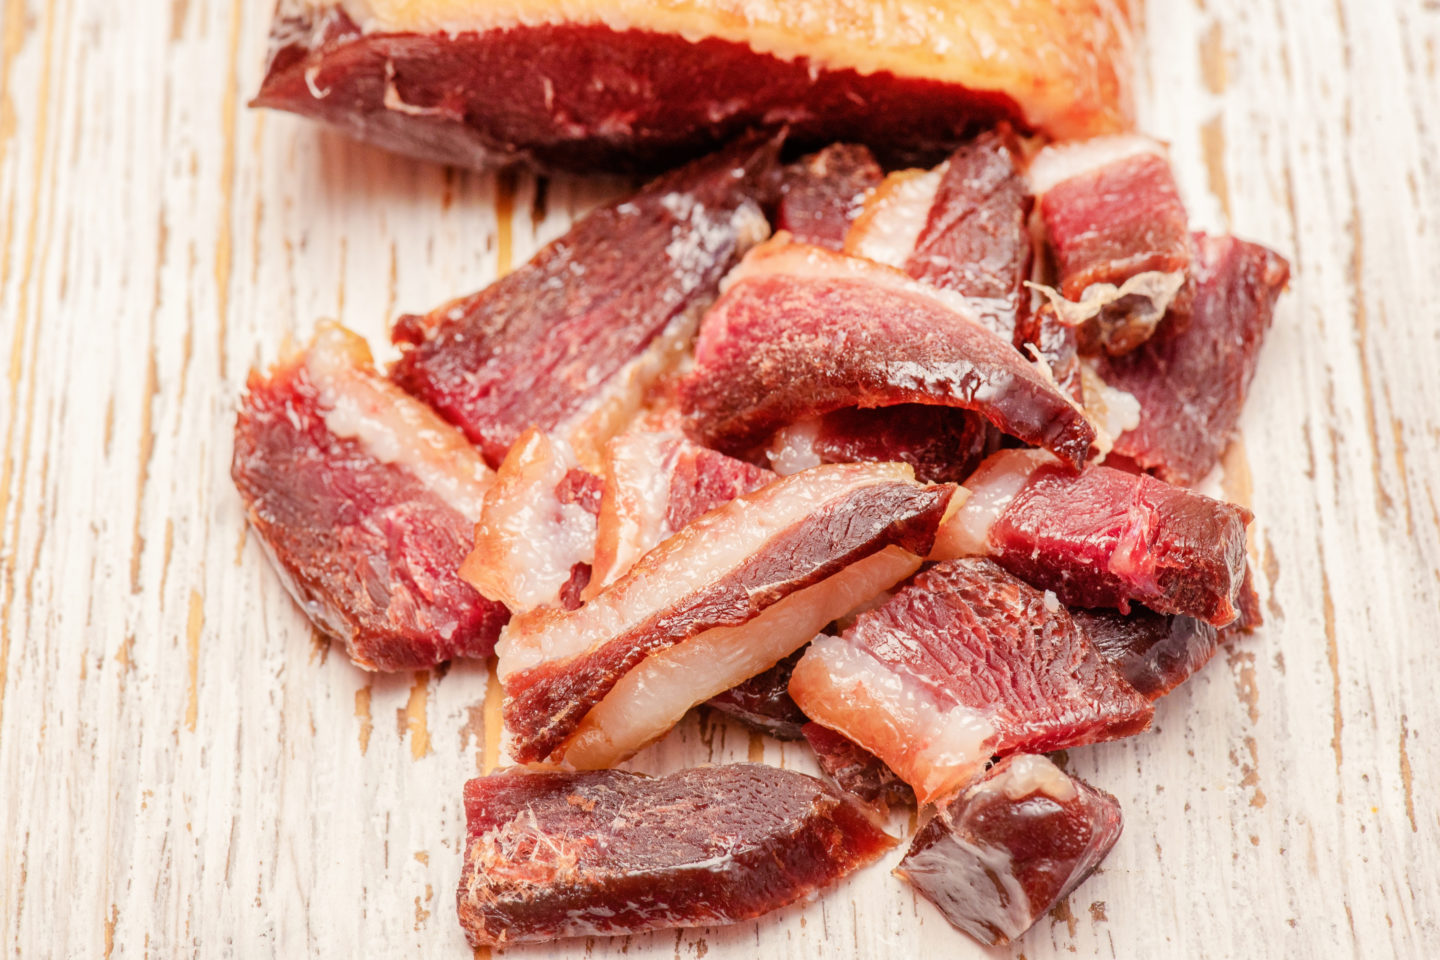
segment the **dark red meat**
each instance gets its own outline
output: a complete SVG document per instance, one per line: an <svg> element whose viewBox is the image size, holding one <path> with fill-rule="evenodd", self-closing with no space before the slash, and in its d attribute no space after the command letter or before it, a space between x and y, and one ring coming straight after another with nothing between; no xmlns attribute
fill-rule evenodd
<svg viewBox="0 0 1440 960"><path fill-rule="evenodd" d="M939 809L927 825L918 832L896 872L936 906L953 925L985 945L1003 945L1019 937L1094 871L1116 842L1122 829L1121 810L1114 797L1060 771L1044 757L1020 756L1003 759L961 795Z"/></svg>
<svg viewBox="0 0 1440 960"><path fill-rule="evenodd" d="M464 790L468 834L457 900L460 921L472 946L499 946L577 936L630 934L662 928L720 925L750 919L801 899L878 858L895 843L864 814L815 778L762 765L737 764L689 769L659 779L613 770L586 773L508 772L470 780Z"/></svg>
<svg viewBox="0 0 1440 960"><path fill-rule="evenodd" d="M706 513L740 496L758 489L775 479L775 475L767 470L677 438L675 454L671 460L665 523L670 531L678 531Z"/></svg>
<svg viewBox="0 0 1440 960"><path fill-rule="evenodd" d="M862 145L834 144L785 168L781 184L781 196L776 215L776 229L790 232L797 241L838 251L843 249L846 233L863 206L866 193L880 183L884 174L868 149Z"/></svg>
<svg viewBox="0 0 1440 960"><path fill-rule="evenodd" d="M983 458L991 436L991 430L983 418L969 411L946 407L901 403L897 406L864 409L854 408L832 412L822 417L814 442L814 450L823 463L904 461L914 467L917 479L928 482L958 482L973 472Z"/></svg>
<svg viewBox="0 0 1440 960"><path fill-rule="evenodd" d="M719 280L766 228L754 198L771 191L778 144L750 141L703 159L653 182L630 199L593 212L523 266L479 293L439 308L429 320L402 321L396 332L406 351L392 369L392 379L461 428L495 465L525 428L536 426L576 442L602 443L606 436L585 420L631 379L620 375L653 345L671 339L686 341L699 311L715 296Z"/></svg>
<svg viewBox="0 0 1440 960"><path fill-rule="evenodd" d="M1214 626L1191 617L1160 614L1137 606L1127 615L1112 611L1074 609L1072 616L1101 654L1118 668L1130 684L1152 700L1168 693L1205 665L1218 649L1218 631Z"/></svg>
<svg viewBox="0 0 1440 960"><path fill-rule="evenodd" d="M1111 607L1126 611L1132 601L1142 603L1161 613L1190 615L1222 627L1234 620L1246 565L1246 528L1252 516L1245 508L1215 500L1143 475L1095 465L1078 474L1056 463L1037 468L988 532L989 554L1010 572L1041 588L1053 590L1063 603L1081 607Z"/></svg>
<svg viewBox="0 0 1440 960"><path fill-rule="evenodd" d="M877 757L844 736L818 723L810 722L803 725L801 732L812 749L821 768L842 792L857 799L883 816L888 814L890 805L915 803L914 791Z"/></svg>
<svg viewBox="0 0 1440 960"><path fill-rule="evenodd" d="M1196 236L1195 295L1189 311L1170 313L1143 347L1123 357L1104 358L1098 371L1109 385L1133 394L1141 405L1141 424L1118 438L1114 449L1171 482L1189 485L1198 482L1214 467L1233 433L1257 365L1260 347L1272 321L1275 304L1290 277L1287 260L1262 246L1228 237Z"/></svg>
<svg viewBox="0 0 1440 960"><path fill-rule="evenodd" d="M771 669L756 675L707 701L707 705L740 721L751 728L781 740L794 741L802 738L802 727L808 720L788 694L788 685L792 671L804 649L797 651L778 663Z"/></svg>

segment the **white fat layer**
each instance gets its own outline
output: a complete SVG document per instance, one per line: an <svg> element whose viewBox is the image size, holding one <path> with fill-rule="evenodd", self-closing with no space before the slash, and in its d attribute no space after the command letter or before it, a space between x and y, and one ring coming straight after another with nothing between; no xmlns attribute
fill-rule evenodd
<svg viewBox="0 0 1440 960"><path fill-rule="evenodd" d="M1032 159L1028 172L1032 192L1038 197L1057 185L1073 178L1138 155L1151 154L1166 158L1168 153L1164 144L1152 138L1137 134L1121 134L1078 141L1063 142L1045 147Z"/></svg>
<svg viewBox="0 0 1440 960"><path fill-rule="evenodd" d="M510 621L497 644L499 679L548 661L578 656L638 626L646 619L716 582L765 547L767 540L816 512L824 503L870 484L889 482L913 482L913 470L905 464L846 464L821 466L789 478L784 478L703 516L646 554L628 573L580 609L564 614L548 611Z"/></svg>
<svg viewBox="0 0 1440 960"><path fill-rule="evenodd" d="M913 573L920 566L920 559L898 547L889 547L810 587L789 596L741 626L717 628L654 655L629 672L587 716L563 755L566 762L580 769L606 768L628 757L672 728L694 706L765 670L807 642L828 623Z"/></svg>
<svg viewBox="0 0 1440 960"><path fill-rule="evenodd" d="M991 712L962 705L943 706L927 688L906 673L882 663L846 637L816 636L795 673L807 677L823 676L828 690L816 691L804 681L792 685L792 694L808 716L842 733L882 759L914 788L923 803L964 782L990 755L995 733Z"/></svg>
<svg viewBox="0 0 1440 960"><path fill-rule="evenodd" d="M1147 271L1133 275L1119 286L1108 283L1092 284L1084 290L1079 301L1067 300L1058 290L1042 284L1027 282L1027 286L1040 292L1055 310L1059 320L1069 326L1078 326L1098 316L1110 305L1127 298L1133 298L1126 303L1126 324L1152 331L1164 317L1174 299L1186 282L1187 272L1182 270L1173 272Z"/></svg>
<svg viewBox="0 0 1440 960"><path fill-rule="evenodd" d="M596 566L585 594L587 601L628 571L641 556L670 535L667 519L672 460L679 448L679 435L665 431L633 430L613 438L606 447L605 467L606 485L600 507L599 534L608 552L597 546Z"/></svg>
<svg viewBox="0 0 1440 960"><path fill-rule="evenodd" d="M913 252L925 225L947 167L943 164L930 171L907 170L890 174L870 196L845 238L845 252L901 269Z"/></svg>
<svg viewBox="0 0 1440 960"><path fill-rule="evenodd" d="M1103 462L1104 457L1113 447L1115 439L1140 425L1142 411L1141 404L1133 394L1107 384L1096 371L1094 363L1090 358L1081 358L1080 367L1084 396L1086 400L1086 416L1097 429L1096 447L1103 453L1095 462Z"/></svg>
<svg viewBox="0 0 1440 960"><path fill-rule="evenodd" d="M1059 462L1052 454L1041 450L1006 449L992 454L964 483L970 494L958 511L942 523L930 560L947 560L963 557L988 555L990 551L988 536L993 526L1039 466Z"/></svg>
<svg viewBox="0 0 1440 960"><path fill-rule="evenodd" d="M471 522L480 516L483 497L495 477L482 458L458 430L441 419L429 407L377 375L372 368L370 351L361 338L334 323L321 323L304 360L307 376L316 388L327 429L337 437L356 440L377 461L402 467L427 489Z"/></svg>
<svg viewBox="0 0 1440 960"><path fill-rule="evenodd" d="M1077 788L1069 776L1044 755L1020 754L1011 757L1003 770L997 775L985 779L970 791L970 795L985 791L1001 791L1012 801L1036 794L1044 794L1059 802L1068 802L1077 796Z"/></svg>
<svg viewBox="0 0 1440 960"><path fill-rule="evenodd" d="M1033 919L1029 898L1015 874L1012 855L1003 847L973 843L955 830L934 844L905 857L898 872L925 893L943 913L949 922L984 945L996 943L996 929L1008 940L1014 940L1028 929Z"/></svg>
<svg viewBox="0 0 1440 960"><path fill-rule="evenodd" d="M815 466L819 466L822 462L815 448L822 420L817 418L799 422L783 428L777 432L765 454L773 471L782 476L790 476Z"/></svg>

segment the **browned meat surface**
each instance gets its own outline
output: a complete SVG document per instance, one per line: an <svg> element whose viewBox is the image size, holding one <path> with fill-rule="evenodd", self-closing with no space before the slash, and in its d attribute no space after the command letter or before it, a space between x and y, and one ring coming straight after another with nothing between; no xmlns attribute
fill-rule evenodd
<svg viewBox="0 0 1440 960"><path fill-rule="evenodd" d="M788 694L788 684L795 665L803 650L797 650L768 670L753 676L707 701L708 706L736 719L755 730L781 740L794 741L802 738L802 727L808 720Z"/></svg>
<svg viewBox="0 0 1440 960"><path fill-rule="evenodd" d="M820 461L828 463L870 461L875 462L896 461L908 463L915 469L917 479L929 482L957 482L969 475L983 458L992 433L985 420L972 412L953 408L915 404L902 404L897 406L865 409L853 408L832 412L821 419L814 441L814 451Z"/></svg>
<svg viewBox="0 0 1440 960"><path fill-rule="evenodd" d="M927 825L919 831L896 872L936 906L952 924L984 945L1003 945L1019 937L1095 870L1119 837L1123 825L1119 804L1112 796L1064 773L1043 756L1021 755L1003 759L956 798L941 807Z"/></svg>
<svg viewBox="0 0 1440 960"><path fill-rule="evenodd" d="M835 144L785 167L781 183L781 195L776 215L776 229L788 231L797 241L838 251L843 249L846 234L863 205L866 193L882 181L883 172L868 149L861 145Z"/></svg>
<svg viewBox="0 0 1440 960"><path fill-rule="evenodd" d="M472 946L499 946L577 936L630 934L662 928L720 925L750 919L801 899L876 859L894 844L865 814L817 779L763 765L739 764L689 769L657 779L615 770L588 773L508 772L470 780L464 790L467 825L465 856L457 897L459 919Z"/></svg>
<svg viewBox="0 0 1440 960"><path fill-rule="evenodd" d="M1136 605L1129 614L1099 610L1073 610L1072 617L1103 656L1117 667L1129 683L1141 693L1153 700L1168 693L1204 666L1218 649L1218 631L1214 626L1191 617L1160 614Z"/></svg>
<svg viewBox="0 0 1440 960"><path fill-rule="evenodd" d="M884 816L891 805L915 803L914 791L877 757L844 736L818 723L808 722L802 728L803 736L814 752L821 768L840 790Z"/></svg>

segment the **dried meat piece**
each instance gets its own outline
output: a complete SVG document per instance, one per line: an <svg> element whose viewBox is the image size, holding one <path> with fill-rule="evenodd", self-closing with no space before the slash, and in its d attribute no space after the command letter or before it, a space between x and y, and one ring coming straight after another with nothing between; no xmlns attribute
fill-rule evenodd
<svg viewBox="0 0 1440 960"><path fill-rule="evenodd" d="M847 232L862 208L867 194L879 184L885 175L866 146L850 144L834 144L786 167L781 182L781 193L775 221L776 229L789 232L797 241L838 251L843 249Z"/></svg>
<svg viewBox="0 0 1440 960"><path fill-rule="evenodd" d="M1003 945L1018 938L1095 870L1119 837L1122 827L1121 810L1114 797L1064 773L1044 756L1021 755L1003 759L956 798L943 806L916 836L896 872L936 906L951 924L985 945Z"/></svg>
<svg viewBox="0 0 1440 960"><path fill-rule="evenodd" d="M880 264L778 239L753 250L727 280L727 290L705 319L697 345L695 366L681 387L688 433L703 444L742 457L763 446L779 429L841 409L917 403L973 410L1003 432L1051 450L1077 466L1088 458L1096 433L1074 402L1059 392L1052 381L980 322L954 308L951 299Z"/></svg>
<svg viewBox="0 0 1440 960"><path fill-rule="evenodd" d="M1183 304L1192 254L1187 217L1163 143L1141 135L1127 134L1048 146L1032 161L1030 176L1059 276L1059 296L1051 295L1051 306L1064 324L1079 327L1083 352L1127 353L1146 341L1173 304Z"/></svg>
<svg viewBox="0 0 1440 960"><path fill-rule="evenodd" d="M308 350L284 359L266 376L252 370L237 422L232 477L246 505L248 518L287 588L318 629L343 643L348 656L365 669L390 671L428 667L456 657L486 658L509 614L505 608L480 596L454 573L468 547L471 528L492 475L477 452L454 429L375 373L365 341L336 325L321 325Z"/></svg>
<svg viewBox="0 0 1440 960"><path fill-rule="evenodd" d="M985 420L972 412L954 408L902 403L892 407L840 409L817 419L786 426L776 433L765 454L778 474L789 475L822 463L871 462L905 462L914 468L917 479L927 482L956 482L964 479L979 465L994 435Z"/></svg>
<svg viewBox="0 0 1440 960"><path fill-rule="evenodd" d="M788 684L795 664L803 653L803 649L794 652L768 670L753 676L707 701L706 705L738 720L750 728L781 740L792 741L802 739L802 728L808 720L788 694Z"/></svg>
<svg viewBox="0 0 1440 960"><path fill-rule="evenodd" d="M591 213L523 266L479 293L439 308L430 317L401 320L395 335L405 351L390 373L395 382L458 425L495 465L524 430L534 426L572 444L582 464L594 464L604 441L622 429L640 408L647 388L682 362L702 311L715 297L720 279L769 230L757 201L770 193L778 148L775 141L747 141L654 181L631 198Z"/></svg>
<svg viewBox="0 0 1440 960"><path fill-rule="evenodd" d="M1223 627L1236 619L1246 565L1246 528L1253 516L1245 507L1219 501L1147 476L1096 464L1077 473L1040 451L1005 450L992 455L965 484L972 495L947 523L936 552L937 557L989 555L1012 573L1041 588L1053 590L1062 602L1077 607L1111 607L1126 612L1134 601L1162 613L1192 616Z"/></svg>
<svg viewBox="0 0 1440 960"><path fill-rule="evenodd" d="M1142 607L1134 607L1128 615L1112 611L1075 609L1070 614L1100 653L1117 667L1129 683L1141 693L1153 700L1168 693L1204 666L1218 649L1218 631L1214 626L1192 617L1160 614Z"/></svg>
<svg viewBox="0 0 1440 960"><path fill-rule="evenodd" d="M1115 450L1172 483L1196 484L1214 468L1234 432L1257 365L1260 347L1272 321L1276 302L1289 280L1289 266L1284 258L1262 246L1230 237L1195 235L1195 295L1188 312L1172 312L1143 347L1126 356L1102 359L1099 372L1106 382L1133 395L1141 405L1140 425L1116 439Z"/></svg>
<svg viewBox="0 0 1440 960"><path fill-rule="evenodd" d="M934 536L954 488L920 486L904 464L827 465L772 483L701 517L644 555L626 574L573 613L543 607L513 619L499 644L499 676L506 692L504 716L514 758L524 763L555 756L581 769L613 765L668 731L691 707L768 668L809 640L821 627L912 573L933 546Z"/></svg>
<svg viewBox="0 0 1440 960"><path fill-rule="evenodd" d="M663 928L719 925L751 919L804 898L878 858L896 843L862 812L815 778L756 763L689 768L658 779L616 770L583 773L507 772L469 780L464 789L467 829L464 862L457 897L459 920L472 947L500 946L578 936L631 934Z"/></svg>
<svg viewBox="0 0 1440 960"><path fill-rule="evenodd" d="M808 722L800 730L813 751L822 770L842 792L856 799L882 816L888 815L890 805L913 805L915 801L914 791L878 758L841 734L818 723Z"/></svg>
<svg viewBox="0 0 1440 960"><path fill-rule="evenodd" d="M839 0L738 4L730 0L675 0L662 5L633 0L310 0L280 4L271 32L271 54L255 106L283 109L330 123L351 136L426 159L475 168L521 162L543 169L595 172L654 170L704 153L750 128L787 126L804 141L862 141L896 156L940 155L972 132L1007 117L1056 137L1078 137L1127 128L1132 121L1129 4L1072 0L995 4L986 0L906 0L876 8Z"/></svg>
<svg viewBox="0 0 1440 960"><path fill-rule="evenodd" d="M806 715L871 751L914 788L920 803L930 802L964 785L993 754L1055 750L1135 734L1149 727L1154 708L1097 651L1053 595L1040 592L986 559L963 559L936 564L917 575L884 604L861 615L839 637L817 636L794 671L789 692Z"/></svg>

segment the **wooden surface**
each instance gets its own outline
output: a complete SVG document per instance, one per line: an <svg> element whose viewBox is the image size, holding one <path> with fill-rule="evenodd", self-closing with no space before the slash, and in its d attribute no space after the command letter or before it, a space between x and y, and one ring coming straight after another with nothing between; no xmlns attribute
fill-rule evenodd
<svg viewBox="0 0 1440 960"><path fill-rule="evenodd" d="M357 147L291 118L244 109L262 68L270 3L265 0L0 0L0 562L0 946L18 956L466 956L452 906L463 826L459 787L484 759L486 670L367 677L317 641L250 539L228 477L233 409L247 369L325 315L380 340L388 319L478 287L555 235L608 188L444 172ZM1226 476L1227 491L1256 509L1253 547L1270 624L1161 704L1155 731L1136 740L1071 752L1070 766L1123 801L1127 830L1102 870L1006 956L1413 957L1440 942L1440 700L1440 385L1440 3L1420 0L1153 0L1142 93L1147 128L1171 141L1196 221L1274 244L1296 264ZM577 943L515 954L740 958L986 956L879 866L810 903L740 927ZM693 719L636 763L645 769L748 756L808 768L805 753Z"/></svg>

